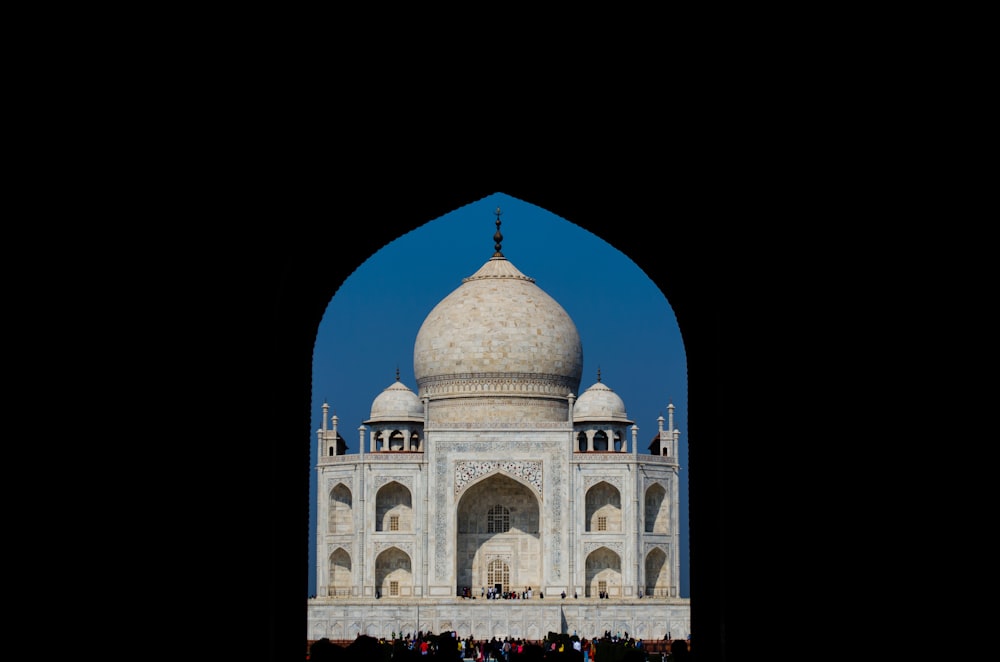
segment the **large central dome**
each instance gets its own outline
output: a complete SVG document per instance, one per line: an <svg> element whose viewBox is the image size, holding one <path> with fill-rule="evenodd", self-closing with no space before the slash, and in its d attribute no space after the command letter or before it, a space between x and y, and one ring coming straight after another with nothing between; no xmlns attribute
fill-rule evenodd
<svg viewBox="0 0 1000 662"><path fill-rule="evenodd" d="M470 420L468 398L479 398L480 415L470 418L484 420L568 420L568 395L577 393L582 375L582 345L575 324L562 307L498 252L430 312L417 334L414 351L414 372L420 396L436 400L463 399L450 405L464 407L464 420ZM436 420L446 422L450 419L447 402L438 402Z"/></svg>

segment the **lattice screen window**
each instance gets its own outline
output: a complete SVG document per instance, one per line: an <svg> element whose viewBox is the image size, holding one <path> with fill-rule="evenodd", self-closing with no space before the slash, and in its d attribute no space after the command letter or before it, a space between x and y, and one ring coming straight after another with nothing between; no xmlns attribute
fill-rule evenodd
<svg viewBox="0 0 1000 662"><path fill-rule="evenodd" d="M487 533L503 533L509 531L510 527L510 517L508 509L500 505L496 505L488 510Z"/></svg>
<svg viewBox="0 0 1000 662"><path fill-rule="evenodd" d="M399 581L389 581L389 596L399 596Z"/></svg>
<svg viewBox="0 0 1000 662"><path fill-rule="evenodd" d="M399 531L399 515L392 515L389 519L389 531Z"/></svg>
<svg viewBox="0 0 1000 662"><path fill-rule="evenodd" d="M606 594L607 592L607 582L605 581L598 581L598 588L599 594Z"/></svg>
<svg viewBox="0 0 1000 662"><path fill-rule="evenodd" d="M607 516L599 516L597 519L597 527L596 527L598 531L607 531Z"/></svg>

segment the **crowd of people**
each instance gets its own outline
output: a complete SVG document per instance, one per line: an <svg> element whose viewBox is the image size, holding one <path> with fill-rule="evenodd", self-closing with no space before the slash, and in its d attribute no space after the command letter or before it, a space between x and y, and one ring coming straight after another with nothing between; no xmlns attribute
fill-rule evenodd
<svg viewBox="0 0 1000 662"><path fill-rule="evenodd" d="M480 597L486 599L502 599L506 600L525 599L532 599L534 595L533 587L527 586L521 591L517 591L513 590L503 591L496 587L489 587L483 586L480 593ZM460 597L475 599L474 592L468 587L464 587L461 592ZM540 592L538 598L544 598L544 594Z"/></svg>
<svg viewBox="0 0 1000 662"><path fill-rule="evenodd" d="M572 636L550 632L541 642L530 642L524 639L508 637L477 640L470 636L459 638L456 632L403 634L393 632L390 638L376 638L360 634L346 649L324 638L312 643L307 659L311 662L328 662L332 660L364 660L368 662L418 660L434 657L459 662L530 662L534 660L566 660L595 662L599 659L611 662L645 661L647 657L643 640L633 638L627 633L605 631L601 637L578 637L574 631ZM688 660L689 640L672 640L669 649L662 659L674 662Z"/></svg>

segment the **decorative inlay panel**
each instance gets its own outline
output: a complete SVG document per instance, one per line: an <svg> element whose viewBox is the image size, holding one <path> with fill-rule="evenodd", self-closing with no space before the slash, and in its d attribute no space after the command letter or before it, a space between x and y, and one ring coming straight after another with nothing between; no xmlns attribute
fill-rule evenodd
<svg viewBox="0 0 1000 662"><path fill-rule="evenodd" d="M420 397L432 397L443 394L466 393L494 393L498 392L531 394L536 396L548 394L563 398L578 387L578 381L563 375L550 374L505 372L495 373L461 373L446 375L437 375L420 378L417 382Z"/></svg>
<svg viewBox="0 0 1000 662"><path fill-rule="evenodd" d="M458 461L455 466L455 495L459 494L472 480L500 471L522 479L532 485L541 494L543 490L542 479L542 463L538 461Z"/></svg>
<svg viewBox="0 0 1000 662"><path fill-rule="evenodd" d="M513 429L569 429L569 424L562 422L543 421L527 423L513 422L490 421L489 423L479 422L437 422L425 429L430 432L441 430L454 430Z"/></svg>
<svg viewBox="0 0 1000 662"><path fill-rule="evenodd" d="M366 452L361 455L337 456L340 457L353 457L357 463L357 458L361 457L364 464L373 463L417 464L425 463L425 453L421 451L377 451L375 452Z"/></svg>
<svg viewBox="0 0 1000 662"><path fill-rule="evenodd" d="M554 498L549 500L549 504L552 521L552 536L550 545L552 562L551 571L555 579L561 578L561 541L562 537L561 514L561 504L564 500L563 477L561 470L557 465L553 472L552 479Z"/></svg>
<svg viewBox="0 0 1000 662"><path fill-rule="evenodd" d="M449 510L446 489L447 463L444 457L438 456L433 466L435 491L435 504L436 518L434 523L435 537L435 571L437 579L445 577L446 571L447 547L447 520L446 511Z"/></svg>
<svg viewBox="0 0 1000 662"><path fill-rule="evenodd" d="M647 454L640 453L635 456L630 452L597 451L595 452L575 452L571 461L582 464L599 463L621 463L658 464L673 465L671 458Z"/></svg>
<svg viewBox="0 0 1000 662"><path fill-rule="evenodd" d="M564 453L564 445L551 442L525 441L484 441L452 442L437 440L437 448L444 448L455 453L490 454L505 453L512 454L516 452L520 455L530 452L540 454L556 452Z"/></svg>

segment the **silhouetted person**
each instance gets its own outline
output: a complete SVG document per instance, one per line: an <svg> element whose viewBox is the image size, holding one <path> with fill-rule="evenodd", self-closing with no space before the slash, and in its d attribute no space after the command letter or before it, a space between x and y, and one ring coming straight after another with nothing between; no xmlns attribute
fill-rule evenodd
<svg viewBox="0 0 1000 662"><path fill-rule="evenodd" d="M684 640L679 639L672 641L670 646L671 662L684 662L690 659L689 654L689 650L687 642Z"/></svg>
<svg viewBox="0 0 1000 662"><path fill-rule="evenodd" d="M340 647L324 637L314 642L310 648L310 662L330 662L341 659L338 654Z"/></svg>
<svg viewBox="0 0 1000 662"><path fill-rule="evenodd" d="M341 659L358 660L376 660L381 659L381 655L380 646L377 639L367 635L359 634L356 638L346 649L346 656Z"/></svg>

